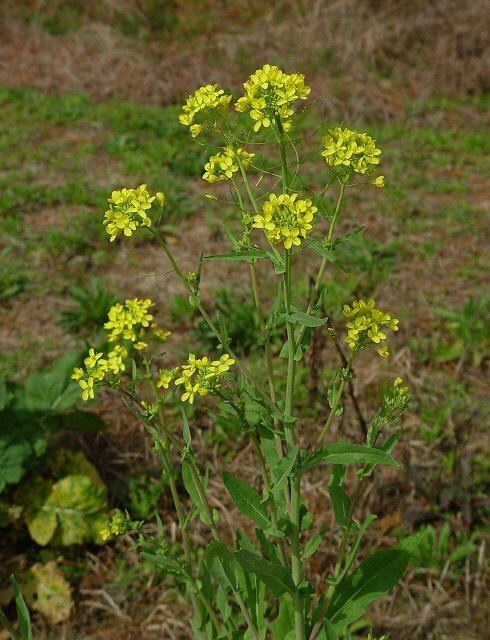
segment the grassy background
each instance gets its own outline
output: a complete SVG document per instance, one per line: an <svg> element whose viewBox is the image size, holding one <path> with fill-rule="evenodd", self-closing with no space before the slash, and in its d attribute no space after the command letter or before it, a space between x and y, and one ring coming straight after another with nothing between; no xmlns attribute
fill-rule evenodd
<svg viewBox="0 0 490 640"><path fill-rule="evenodd" d="M366 232L344 258L349 274L330 273L327 312L337 325L340 306L348 297L373 296L402 319L391 364L363 360L356 371L355 389L367 416L375 405L381 386L396 373L407 378L415 397L404 425L403 474L376 476L365 506L380 515L370 543L390 542L429 522L438 533L449 522L450 546L440 558L435 551L388 600L373 610L371 621L377 632L390 631L393 638L480 639L485 630L484 553L488 525L485 497L488 486L486 382L489 296L485 291L489 159L485 56L484 2L293 2L200 2L170 1L118 2L5 2L0 51L0 374L20 382L70 348L82 347L97 325L96 312L84 322L63 322L63 312L80 312L75 287L93 287L102 310L106 296L150 296L156 300L160 319L177 333L171 357L177 361L189 345L213 348L208 335L190 310L158 249L142 239L109 246L100 221L111 189L147 182L151 190L163 190L169 197L168 235L185 267L193 270L200 249L214 254L226 246L220 221L233 225L233 212L203 198L210 191L200 179L207 151L191 142L177 119L181 99L200 84L215 80L237 91L244 78L267 60L306 73L318 98L307 118L308 129L341 121L366 128L382 149L387 188L353 196L346 205L341 231L367 225ZM74 587L77 607L70 621L52 629L37 615L38 635L43 638L188 638L179 623L186 610L177 593L148 570L141 573L127 543L72 549L40 549L17 529L0 552L2 577L34 561L57 558ZM140 429L109 395L96 408L111 425L105 434L71 436L76 447L85 452L108 484L113 506L123 505L150 518L156 504L170 529L174 516L151 449ZM226 282L219 266L209 266L204 284L232 314L236 337L258 370L261 357L249 346L252 312L248 306L247 274L238 266L226 271ZM334 346L321 334L303 371L297 400L313 433L302 436L307 443L317 428L326 378L339 366ZM202 455L214 464L217 453L229 450L230 426L210 423L200 414ZM320 524L332 524L320 478L304 489ZM313 187L321 184L323 167L307 148L306 173ZM326 549L310 568L314 581L331 566L333 558ZM473 550L441 577L451 552L468 542ZM339 432L354 440L360 438L356 418L339 422ZM242 451L231 465L254 478L254 468ZM296 284L297 297L309 286L306 278ZM220 487L211 486L216 499L224 499ZM263 272L264 286L274 286Z"/></svg>

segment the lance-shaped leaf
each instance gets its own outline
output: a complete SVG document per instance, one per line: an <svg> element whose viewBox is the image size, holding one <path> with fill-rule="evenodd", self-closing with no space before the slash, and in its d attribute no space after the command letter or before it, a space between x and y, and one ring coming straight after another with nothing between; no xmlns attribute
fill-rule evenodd
<svg viewBox="0 0 490 640"><path fill-rule="evenodd" d="M267 257L267 254L263 251L257 248L250 248L242 250L228 253L206 256L207 261L208 260L235 261L246 260L252 260L259 259Z"/></svg>
<svg viewBox="0 0 490 640"><path fill-rule="evenodd" d="M302 469L305 470L311 468L320 462L325 462L329 464L383 464L390 466L400 467L392 456L380 449L357 444L339 443L325 445L302 465Z"/></svg>
<svg viewBox="0 0 490 640"><path fill-rule="evenodd" d="M212 525L210 518L201 496L193 471L198 472L192 467L193 463L187 456L183 458L181 471L183 482L187 491L198 511L201 519L204 523L210 526Z"/></svg>
<svg viewBox="0 0 490 640"><path fill-rule="evenodd" d="M334 511L336 522L342 527L348 525L348 516L351 504L351 502L345 489L346 465L335 464L333 467L329 482L328 488Z"/></svg>
<svg viewBox="0 0 490 640"><path fill-rule="evenodd" d="M273 563L252 552L245 550L240 550L234 554L244 571L252 573L268 587L275 596L279 597L288 592L294 594L296 590L289 568L281 564Z"/></svg>
<svg viewBox="0 0 490 640"><path fill-rule="evenodd" d="M272 472L274 484L274 490L279 491L283 489L291 475L297 456L298 450L296 446L293 446L286 456L279 460L276 466L272 467Z"/></svg>
<svg viewBox="0 0 490 640"><path fill-rule="evenodd" d="M222 588L227 592L236 590L237 584L237 578L239 566L233 554L225 545L218 541L214 540L209 545L206 552L206 564L210 573Z"/></svg>
<svg viewBox="0 0 490 640"><path fill-rule="evenodd" d="M232 499L239 510L242 513L255 522L263 529L268 529L273 526L268 516L264 505L262 504L260 495L249 485L230 473L225 471L223 474L224 483Z"/></svg>
<svg viewBox="0 0 490 640"><path fill-rule="evenodd" d="M330 603L326 617L338 633L343 630L363 615L370 604L386 595L399 581L403 576L412 557L421 540L420 534L416 534L403 541L394 549L379 550L372 554L349 575L343 578L336 587Z"/></svg>
<svg viewBox="0 0 490 640"><path fill-rule="evenodd" d="M284 314L284 318L288 321L297 324L303 325L307 327L320 327L328 321L328 317L321 318L299 311L295 311L288 314Z"/></svg>

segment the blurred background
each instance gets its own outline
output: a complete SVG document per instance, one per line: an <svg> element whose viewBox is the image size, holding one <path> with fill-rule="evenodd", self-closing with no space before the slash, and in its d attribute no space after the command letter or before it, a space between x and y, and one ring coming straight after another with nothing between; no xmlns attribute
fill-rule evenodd
<svg viewBox="0 0 490 640"><path fill-rule="evenodd" d="M217 346L190 306L156 246L141 238L110 246L101 222L111 190L145 183L168 194L167 234L185 268L194 269L198 252L217 253L227 245L220 221L234 226L233 210L203 198L210 188L200 179L209 151L192 142L177 118L184 97L202 85L216 82L238 95L247 76L267 62L305 75L312 92L305 121L311 158L325 128L342 123L369 132L382 150L387 187L351 196L340 227L345 232L367 225L343 259L348 271L328 274L327 313L341 332L340 306L350 298L372 296L401 320L390 364L367 359L358 366L351 390L349 417L339 420L338 432L356 442L393 374L404 376L414 395L400 452L404 471L376 475L364 505L379 515L370 537L372 545L389 544L422 527L429 527L429 541L405 581L352 632L365 639L370 628L395 640L480 640L489 628L486 547L488 540L488 398L486 381L489 341L488 253L489 163L488 111L490 10L485 0L26 0L2 0L0 23L0 604L12 618L15 610L7 576L16 573L31 606L38 638L122 640L189 638L186 604L169 579L138 561L130 536L102 545L96 529L114 507L124 507L152 532L155 510L161 515L171 545L175 540L175 514L150 441L117 399L106 393L96 405L82 406L69 374L90 343L97 342L108 310L115 301L136 296L153 297L161 320L175 333L170 355L177 363L188 350L212 351ZM226 271L212 263L203 277L211 305L229 314L231 337L259 372L261 356L254 344L256 320L245 273L238 266ZM338 368L339 349L324 333L311 346L297 399L315 433L329 376ZM197 409L200 454L212 465L219 454L242 474L256 474L236 427ZM330 527L327 543L336 540L325 482L320 478L308 487L309 505L321 525ZM312 581L319 582L335 559L327 544L310 565ZM326 166L310 158L303 167L311 185L321 186ZM213 500L227 502L220 485L210 483ZM206 544L206 531L197 525L196 547ZM297 284L297 296L307 291L308 281ZM274 287L271 276L262 272L265 287ZM76 515L69 521L61 515L69 508ZM57 503L46 496L56 485Z"/></svg>

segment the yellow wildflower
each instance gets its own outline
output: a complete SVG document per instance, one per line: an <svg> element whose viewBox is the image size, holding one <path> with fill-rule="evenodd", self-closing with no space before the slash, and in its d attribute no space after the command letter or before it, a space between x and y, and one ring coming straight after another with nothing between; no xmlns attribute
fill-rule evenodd
<svg viewBox="0 0 490 640"><path fill-rule="evenodd" d="M153 306L153 302L149 299L143 300L136 298L126 300L124 305L119 303L115 305L109 310L108 321L104 324L104 328L109 331L108 342L117 342L121 340L126 340L132 342L136 348L141 348L141 343L139 339L145 334L144 329L148 327L154 316L148 310Z"/></svg>
<svg viewBox="0 0 490 640"><path fill-rule="evenodd" d="M95 397L95 383L99 383L103 381L109 371L108 362L103 356L104 353L96 352L92 347L84 361L85 369L76 366L73 372L71 378L77 381L82 390L82 399L86 401Z"/></svg>
<svg viewBox="0 0 490 640"><path fill-rule="evenodd" d="M301 244L301 238L305 238L311 231L314 218L318 208L313 206L311 200L297 200L298 194L292 194L270 195L269 200L263 204L263 213L253 217L253 228L263 229L270 243L278 243L283 242L286 249Z"/></svg>
<svg viewBox="0 0 490 640"><path fill-rule="evenodd" d="M214 392L220 388L225 374L236 361L227 354L221 356L219 360L211 361L208 357L196 358L194 354L189 354L187 364L180 367L180 377L174 381L176 385L184 387L184 392L181 397L182 402L188 401L192 405L196 396L204 396Z"/></svg>
<svg viewBox="0 0 490 640"><path fill-rule="evenodd" d="M365 133L361 133L347 128L336 127L335 129L331 129L324 138L324 143L325 149L321 154L325 159L328 165L339 171L346 173L352 173L364 174L380 163L381 150L375 147L375 140ZM377 186L383 186L378 183Z"/></svg>
<svg viewBox="0 0 490 640"><path fill-rule="evenodd" d="M218 84L201 87L187 98L179 117L180 123L188 127L193 138L197 137L201 132L206 124L211 123L213 126L217 117L225 115L232 98L230 95L225 95L224 90L218 88Z"/></svg>
<svg viewBox="0 0 490 640"><path fill-rule="evenodd" d="M177 371L177 369L169 370L163 369L159 369L159 376L157 382L157 388L168 389L170 384L174 378Z"/></svg>
<svg viewBox="0 0 490 640"><path fill-rule="evenodd" d="M374 300L371 299L366 302L363 300L354 301L351 307L344 305L343 310L344 317L351 319L346 325L348 330L346 341L350 348L356 350L368 346L370 342L379 345L381 341L386 340L387 336L381 329L387 328L397 332L399 320L395 318L388 313L383 312L376 308ZM388 348L383 345L378 348L378 353L383 357L387 357L389 354Z"/></svg>
<svg viewBox="0 0 490 640"><path fill-rule="evenodd" d="M383 188L385 185L385 178L383 175L379 175L381 176L376 177L376 179L372 181L372 184L377 187L379 188Z"/></svg>
<svg viewBox="0 0 490 640"><path fill-rule="evenodd" d="M275 125L276 119L280 119L284 129L289 130L291 126L291 117L294 113L293 105L299 99L306 99L312 89L305 85L305 79L303 74L286 74L276 66L266 65L251 75L248 81L244 83L245 95L238 100L235 106L239 112L248 112L255 122L253 130L258 131L262 127L267 128Z"/></svg>
<svg viewBox="0 0 490 640"><path fill-rule="evenodd" d="M104 223L111 242L115 240L122 233L127 236L131 236L134 231L140 226L150 227L152 221L146 213L150 208L156 196L149 196L146 185L142 184L136 189L123 189L119 191L113 191L109 200L109 208L105 214Z"/></svg>
<svg viewBox="0 0 490 640"><path fill-rule="evenodd" d="M241 158L244 166L247 167L250 159L256 154L246 152L243 148L234 149L230 146L223 148L223 152L214 155L210 157L208 162L205 166L205 172L203 175L203 179L211 183L232 179L234 175L239 171L239 166L237 160L237 155Z"/></svg>

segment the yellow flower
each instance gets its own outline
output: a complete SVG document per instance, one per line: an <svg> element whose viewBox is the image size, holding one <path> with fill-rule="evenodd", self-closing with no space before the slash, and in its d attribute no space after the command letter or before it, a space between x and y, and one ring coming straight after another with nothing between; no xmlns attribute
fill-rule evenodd
<svg viewBox="0 0 490 640"><path fill-rule="evenodd" d="M83 379L79 380L79 384L82 389L82 399L86 402L89 398L94 400L94 379L90 377L86 378L88 379Z"/></svg>
<svg viewBox="0 0 490 640"><path fill-rule="evenodd" d="M124 346L116 344L112 350L108 352L107 359L107 364L108 370L117 375L117 374L126 370L126 366L125 361L128 356L128 350Z"/></svg>
<svg viewBox="0 0 490 640"><path fill-rule="evenodd" d="M211 156L208 162L205 166L205 172L203 175L203 179L211 183L232 179L235 174L239 171L239 166L237 160L237 155L241 158L244 166L247 167L249 165L249 161L255 154L246 152L243 148L234 149L230 146L223 148L223 152Z"/></svg>
<svg viewBox="0 0 490 640"><path fill-rule="evenodd" d="M198 136L204 128L205 124L215 126L217 117L223 116L227 111L232 98L230 95L225 95L224 90L218 88L218 84L201 87L187 98L185 103L182 108L182 112L179 116L179 121L184 125L189 127L193 139Z"/></svg>
<svg viewBox="0 0 490 640"><path fill-rule="evenodd" d="M385 185L385 177L382 175L380 175L374 180L372 182L373 185L379 188L383 188Z"/></svg>
<svg viewBox="0 0 490 640"><path fill-rule="evenodd" d="M317 210L310 200L297 200L298 194L292 194L270 195L269 200L263 204L263 213L254 216L253 228L263 229L269 241L275 244L283 242L287 250L294 245L301 245L301 238L305 238L312 231L312 223Z"/></svg>
<svg viewBox="0 0 490 640"><path fill-rule="evenodd" d="M399 320L395 318L388 313L385 313L376 308L374 300L371 299L366 302L363 300L354 301L351 307L344 305L343 310L344 317L351 319L346 325L348 332L345 340L351 349L356 350L368 346L371 342L377 345L388 338L382 329L387 328L397 332ZM389 353L388 348L384 345L376 349L381 357L388 357Z"/></svg>
<svg viewBox="0 0 490 640"><path fill-rule="evenodd" d="M153 319L153 315L148 310L153 306L153 302L149 299L143 300L137 298L126 300L124 305L119 303L115 305L109 310L108 321L104 324L104 328L109 331L108 342L118 342L122 340L126 340L132 342L135 347L142 344L140 339L144 334L147 327Z"/></svg>
<svg viewBox="0 0 490 640"><path fill-rule="evenodd" d="M187 364L180 367L180 377L175 380L175 385L184 387L184 392L181 397L182 402L188 401L192 405L196 395L203 396L207 395L221 388L223 378L225 374L236 361L227 354L223 355L219 360L211 361L205 356L201 358L197 359L194 354L189 354Z"/></svg>
<svg viewBox="0 0 490 640"><path fill-rule="evenodd" d="M159 369L159 377L157 383L157 388L168 389L170 384L174 378L177 371L177 369L169 370Z"/></svg>
<svg viewBox="0 0 490 640"><path fill-rule="evenodd" d="M251 75L248 81L244 83L245 95L238 100L235 106L239 112L248 112L255 122L254 130L259 131L261 127L267 128L275 125L276 119L280 118L283 128L287 131L292 127L290 118L294 113L293 104L300 99L306 99L311 90L305 83L304 74L286 74L276 66L266 65Z"/></svg>
<svg viewBox="0 0 490 640"><path fill-rule="evenodd" d="M324 139L323 138L325 149L321 154L325 159L328 165L343 173L353 173L364 174L380 163L381 150L375 147L375 142L369 135L345 128L337 127L334 129L330 129ZM383 186L378 183L377 186Z"/></svg>
<svg viewBox="0 0 490 640"><path fill-rule="evenodd" d="M119 191L113 191L109 200L109 208L105 214L104 223L111 242L115 240L119 235L131 236L134 231L140 226L150 227L152 221L146 213L150 208L156 196L150 196L145 185L141 185L136 189L123 189Z"/></svg>
<svg viewBox="0 0 490 640"><path fill-rule="evenodd" d="M77 381L82 390L82 399L86 401L95 397L95 383L101 383L106 377L110 370L108 360L103 357L104 353L98 352L91 348L88 355L84 360L85 369L76 366L73 372L71 378Z"/></svg>

